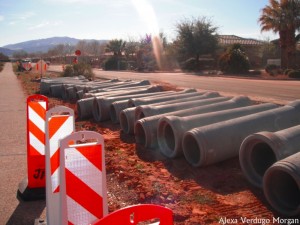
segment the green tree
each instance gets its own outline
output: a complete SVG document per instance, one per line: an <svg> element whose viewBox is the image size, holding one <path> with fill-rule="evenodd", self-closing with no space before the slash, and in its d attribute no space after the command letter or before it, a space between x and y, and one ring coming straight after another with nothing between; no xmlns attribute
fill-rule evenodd
<svg viewBox="0 0 300 225"><path fill-rule="evenodd" d="M122 56L122 52L123 52L126 46L126 42L121 39L114 39L110 41L109 42L106 47L106 50L109 52L113 52L114 56L122 57L120 56Z"/></svg>
<svg viewBox="0 0 300 225"><path fill-rule="evenodd" d="M269 0L269 5L262 9L262 12L259 21L261 25L261 31L272 31L279 34L281 53L281 65L283 69L290 68L295 68L296 50L296 31L300 29L300 0Z"/></svg>
<svg viewBox="0 0 300 225"><path fill-rule="evenodd" d="M219 64L221 71L229 73L244 73L248 72L250 65L249 60L245 53L239 44L235 44L231 46L230 46L223 55L221 55L219 62Z"/></svg>
<svg viewBox="0 0 300 225"><path fill-rule="evenodd" d="M177 49L177 53L180 60L185 60L190 58L194 58L197 62L201 55L212 54L214 53L218 45L217 32L218 28L214 26L210 20L205 17L196 19L194 18L190 20L184 20L180 22L176 25L177 37L175 41L175 45Z"/></svg>

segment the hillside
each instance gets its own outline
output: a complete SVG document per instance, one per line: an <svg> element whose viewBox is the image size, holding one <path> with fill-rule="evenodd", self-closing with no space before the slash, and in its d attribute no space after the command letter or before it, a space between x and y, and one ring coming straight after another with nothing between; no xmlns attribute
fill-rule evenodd
<svg viewBox="0 0 300 225"><path fill-rule="evenodd" d="M0 47L0 53L1 53L7 56L12 56L12 55L14 52L15 51L7 48L4 48Z"/></svg>
<svg viewBox="0 0 300 225"><path fill-rule="evenodd" d="M18 43L14 44L9 44L2 47L14 51L23 50L29 53L40 52L46 52L51 48L59 44L63 44L76 45L81 39L72 38L68 37L51 37L51 38L32 40ZM107 41L103 40L96 40L100 42L98 43L105 42ZM90 39L88 40L84 40L87 41L94 41Z"/></svg>

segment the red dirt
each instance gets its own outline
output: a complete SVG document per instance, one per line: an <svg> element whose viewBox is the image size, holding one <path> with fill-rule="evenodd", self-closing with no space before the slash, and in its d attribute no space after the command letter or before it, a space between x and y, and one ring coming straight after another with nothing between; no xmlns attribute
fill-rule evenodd
<svg viewBox="0 0 300 225"><path fill-rule="evenodd" d="M129 205L143 203L152 203L162 205L168 207L174 211L174 225L221 224L226 219L237 219L234 224L256 224L254 223L242 223L241 217L245 217L248 219L270 219L271 221L279 216L272 212L265 200L262 191L251 186L244 177L241 171L237 157L227 161L203 168L193 168L182 158L172 160L165 157L155 150L143 149L142 147L135 144L134 137L123 134L120 129L119 125L115 125L110 122L100 123L95 123L93 120L83 121L76 120L76 131L83 130L89 130L98 132L103 135L105 142L105 149L109 210L111 212ZM75 104L67 103L57 99L49 98L50 108L56 105L64 105L72 108L76 111ZM27 85L23 81L23 87L38 90L37 86L33 88L32 85L38 85L38 83L31 83Z"/></svg>

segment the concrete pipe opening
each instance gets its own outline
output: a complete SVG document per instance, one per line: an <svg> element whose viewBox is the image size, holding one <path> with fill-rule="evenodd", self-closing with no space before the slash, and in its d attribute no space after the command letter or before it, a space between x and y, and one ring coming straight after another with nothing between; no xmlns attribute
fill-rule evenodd
<svg viewBox="0 0 300 225"><path fill-rule="evenodd" d="M158 128L158 142L159 142L162 153L163 153L167 156L172 156L176 146L176 141L172 126L166 121L161 121Z"/></svg>
<svg viewBox="0 0 300 225"><path fill-rule="evenodd" d="M262 142L257 142L253 147L251 153L251 157L250 159L253 166L253 168L257 174L259 174L262 178L266 171L271 165L277 161L276 158L276 157L271 147L266 143Z"/></svg>
<svg viewBox="0 0 300 225"><path fill-rule="evenodd" d="M201 150L196 139L193 135L192 133L187 132L184 137L183 140L183 146L184 154L186 159L191 165L196 166L199 164L201 155L200 154L200 150Z"/></svg>
<svg viewBox="0 0 300 225"><path fill-rule="evenodd" d="M137 143L142 145L145 146L146 144L146 133L144 129L144 128L141 123L137 122L135 125L135 138Z"/></svg>
<svg viewBox="0 0 300 225"><path fill-rule="evenodd" d="M279 212L287 216L293 216L299 214L300 204L300 194L299 187L296 180L294 178L288 171L283 170L273 166L270 170L268 170L264 178L264 192L266 197L271 205L275 209Z"/></svg>
<svg viewBox="0 0 300 225"><path fill-rule="evenodd" d="M272 143L262 135L258 133L249 136L244 140L242 144L240 149L239 156L240 164L244 174L250 182L257 187L262 188L263 177L268 168L274 164L277 160L276 155L272 147Z"/></svg>

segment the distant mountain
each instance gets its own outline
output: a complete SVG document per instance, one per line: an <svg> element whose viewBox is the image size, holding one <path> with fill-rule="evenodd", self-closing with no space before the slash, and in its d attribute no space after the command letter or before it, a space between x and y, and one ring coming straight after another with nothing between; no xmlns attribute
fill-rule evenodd
<svg viewBox="0 0 300 225"><path fill-rule="evenodd" d="M51 38L32 40L24 42L13 44L9 44L2 47L8 49L15 51L23 50L29 53L40 52L46 52L51 48L59 44L63 44L76 45L81 39L72 38L68 37L51 37ZM106 40L96 40L100 43L106 42ZM95 40L88 39L84 41L93 41Z"/></svg>
<svg viewBox="0 0 300 225"><path fill-rule="evenodd" d="M12 56L12 55L14 52L15 51L7 48L4 48L0 47L0 53L1 53L7 56Z"/></svg>

